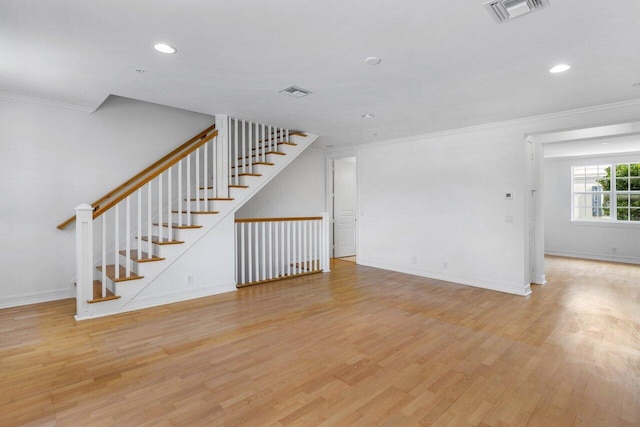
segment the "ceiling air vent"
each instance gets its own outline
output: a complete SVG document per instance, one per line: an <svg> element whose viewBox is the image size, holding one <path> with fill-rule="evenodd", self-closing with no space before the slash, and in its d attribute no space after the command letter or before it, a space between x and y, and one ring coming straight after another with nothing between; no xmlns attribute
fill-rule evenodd
<svg viewBox="0 0 640 427"><path fill-rule="evenodd" d="M485 7L496 21L496 22L500 23L511 20L518 17L549 6L549 0L492 0L485 3Z"/></svg>
<svg viewBox="0 0 640 427"><path fill-rule="evenodd" d="M310 91L296 86L292 86L287 88L280 91L278 92L284 94L298 98L301 98L313 92Z"/></svg>

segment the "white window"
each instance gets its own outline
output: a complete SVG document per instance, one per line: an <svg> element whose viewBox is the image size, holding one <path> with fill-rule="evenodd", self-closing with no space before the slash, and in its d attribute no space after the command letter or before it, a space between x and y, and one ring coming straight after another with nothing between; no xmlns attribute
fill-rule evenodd
<svg viewBox="0 0 640 427"><path fill-rule="evenodd" d="M572 221L640 222L640 163L620 163L615 164L576 166L572 167Z"/></svg>

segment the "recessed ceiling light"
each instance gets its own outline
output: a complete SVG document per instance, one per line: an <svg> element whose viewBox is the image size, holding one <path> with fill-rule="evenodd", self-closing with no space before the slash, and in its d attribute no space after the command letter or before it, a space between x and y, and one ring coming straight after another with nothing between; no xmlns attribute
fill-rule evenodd
<svg viewBox="0 0 640 427"><path fill-rule="evenodd" d="M558 64L549 70L550 73L561 73L566 71L570 69L571 67L570 65L564 64Z"/></svg>
<svg viewBox="0 0 640 427"><path fill-rule="evenodd" d="M375 117L373 114L367 113L368 114L363 114L362 117L368 119Z"/></svg>
<svg viewBox="0 0 640 427"><path fill-rule="evenodd" d="M163 43L156 43L153 48L162 53L172 54L176 52L177 50L173 47L167 44Z"/></svg>
<svg viewBox="0 0 640 427"><path fill-rule="evenodd" d="M365 58L365 62L369 65L376 65L380 64L381 60L381 58L373 56Z"/></svg>

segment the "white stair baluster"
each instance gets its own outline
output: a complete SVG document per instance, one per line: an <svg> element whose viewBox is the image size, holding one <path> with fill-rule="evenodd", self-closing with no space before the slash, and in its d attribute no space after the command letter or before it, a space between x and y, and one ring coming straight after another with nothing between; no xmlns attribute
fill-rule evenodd
<svg viewBox="0 0 640 427"><path fill-rule="evenodd" d="M274 262L273 266L274 270L274 276L275 278L279 277L279 257L280 249L279 234L280 222L276 221L274 224L274 241L273 245L274 251Z"/></svg>
<svg viewBox="0 0 640 427"><path fill-rule="evenodd" d="M172 215L171 216L172 208L172 167L167 168L167 223L168 229L167 233L168 239L173 240L173 236ZM159 225L162 227L162 224Z"/></svg>
<svg viewBox="0 0 640 427"><path fill-rule="evenodd" d="M152 252L153 252L151 239L152 233L152 225L153 221L152 210L152 180L147 185L147 255L148 259L152 259ZM142 246L142 242L138 242L141 244Z"/></svg>
<svg viewBox="0 0 640 427"><path fill-rule="evenodd" d="M248 143L249 149L248 149L247 170L246 168L245 172L253 173L252 168L253 157L256 153L253 149L254 145L253 136L253 130L254 124L250 120L248 128L249 135L248 136Z"/></svg>
<svg viewBox="0 0 640 427"><path fill-rule="evenodd" d="M191 154L186 157L186 211L187 225L190 226L191 224L191 159Z"/></svg>
<svg viewBox="0 0 640 427"><path fill-rule="evenodd" d="M162 179L163 175L162 173L158 175L158 220L159 224L158 231L158 244L162 243L163 239L163 229L162 225L163 217L163 199L162 195L163 191L163 181Z"/></svg>
<svg viewBox="0 0 640 427"><path fill-rule="evenodd" d="M115 277L117 280L120 276L119 267L119 230L120 226L119 221L119 204L116 204L114 208L114 248L115 246L114 255L114 269Z"/></svg>
<svg viewBox="0 0 640 427"><path fill-rule="evenodd" d="M252 261L253 236L252 235L252 223L247 223L247 231L248 235L247 240L247 256L248 278L247 283L253 282Z"/></svg>
<svg viewBox="0 0 640 427"><path fill-rule="evenodd" d="M209 142L203 146L203 179L204 193L203 197L205 209L203 210L208 211L209 209L208 207L209 203L208 199L209 197L209 181L208 179L209 175L209 171L208 150Z"/></svg>
<svg viewBox="0 0 640 427"><path fill-rule="evenodd" d="M260 143L260 145L262 156L261 162L266 162L266 143L267 145L266 136L266 125L262 123L262 137Z"/></svg>
<svg viewBox="0 0 640 427"><path fill-rule="evenodd" d="M137 190L137 246L137 259L142 259L142 239L141 241L142 235L142 188Z"/></svg>
<svg viewBox="0 0 640 427"><path fill-rule="evenodd" d="M245 120L242 120L242 125L241 129L242 135L242 145L241 149L242 163L242 173L246 172L247 151L246 130L246 124ZM239 181L239 176L240 172L241 171L237 170L236 174Z"/></svg>
<svg viewBox="0 0 640 427"><path fill-rule="evenodd" d="M254 252L253 255L254 269L256 273L256 281L261 280L260 275L260 224L256 222L252 222L251 224L254 228L253 233L256 237L256 243L253 247Z"/></svg>
<svg viewBox="0 0 640 427"><path fill-rule="evenodd" d="M201 196L200 187L200 158L199 154L200 150L199 148L195 150L194 158L195 156L195 187L196 201L195 212L201 212L200 204L200 200Z"/></svg>
<svg viewBox="0 0 640 427"><path fill-rule="evenodd" d="M106 297L106 282L107 278L106 274L107 262L107 250L106 246L107 234L107 211L102 216L101 220L102 232L101 266L102 269L101 274L101 281L102 289L101 294L103 298Z"/></svg>
<svg viewBox="0 0 640 427"><path fill-rule="evenodd" d="M273 241L273 232L274 222L268 222L268 238L267 247L269 248L268 253L268 279L273 279L273 254L274 250Z"/></svg>
<svg viewBox="0 0 640 427"><path fill-rule="evenodd" d="M303 272L306 272L308 268L308 258L307 245L308 241L307 230L307 221L301 221L300 228L301 226L302 233L302 237L301 241L302 247L302 252L303 256L302 261L302 266Z"/></svg>
<svg viewBox="0 0 640 427"><path fill-rule="evenodd" d="M177 223L180 228L183 222L182 214L183 206L182 202L184 197L182 183L182 166L183 160L178 161L178 182L177 189L178 187L177 204L178 204L177 209L178 212L177 217Z"/></svg>
<svg viewBox="0 0 640 427"><path fill-rule="evenodd" d="M235 169L234 167L235 175L235 179L232 179L232 185L237 185L238 183L239 164L238 131L238 119L234 119L234 139L233 154Z"/></svg>
<svg viewBox="0 0 640 427"><path fill-rule="evenodd" d="M287 275L291 275L292 249L292 236L291 221L287 221L286 223L287 227L286 240L287 238L287 252L285 260L285 264L286 272Z"/></svg>
<svg viewBox="0 0 640 427"><path fill-rule="evenodd" d="M312 253L313 261L313 267L314 271L318 271L317 254L317 228L318 222L317 220L313 222L313 228L312 232L313 234L313 255Z"/></svg>
<svg viewBox="0 0 640 427"><path fill-rule="evenodd" d="M245 278L245 223L238 223L240 230L240 270L241 276L240 276L242 284L246 283Z"/></svg>
<svg viewBox="0 0 640 427"><path fill-rule="evenodd" d="M128 277L131 275L131 243L131 229L130 222L131 224L130 211L130 196L127 196L125 200L125 276Z"/></svg>
<svg viewBox="0 0 640 427"><path fill-rule="evenodd" d="M262 252L262 280L266 280L267 279L266 258L266 227L267 223L266 222L262 222L262 236L261 240Z"/></svg>

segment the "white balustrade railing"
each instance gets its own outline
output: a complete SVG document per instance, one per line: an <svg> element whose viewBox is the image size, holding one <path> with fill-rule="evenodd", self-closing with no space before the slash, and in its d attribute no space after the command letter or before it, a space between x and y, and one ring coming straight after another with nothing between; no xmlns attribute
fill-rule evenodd
<svg viewBox="0 0 640 427"><path fill-rule="evenodd" d="M229 186L240 185L242 174L251 174L255 163L266 162L268 153L278 151L278 144L289 140L289 130L237 119L222 115L216 115L215 130L178 153L174 157L107 199L98 206L81 205L76 209L77 275L76 279L77 289L78 313L86 312L86 302L96 297L106 298L114 281L135 278L137 271L136 260L146 261L159 257L156 242L168 244L175 240L175 227L193 226L192 213L214 211L213 199L229 199ZM102 287L100 295L94 295L93 286L94 279L100 280Z"/></svg>
<svg viewBox="0 0 640 427"><path fill-rule="evenodd" d="M329 217L327 213L321 216L313 217L236 219L236 280L238 287L245 286L301 275L329 271Z"/></svg>
<svg viewBox="0 0 640 427"><path fill-rule="evenodd" d="M258 123L229 117L228 119L229 145L231 164L231 169L229 179L231 185L242 185L241 177L245 174L249 174L253 172L253 165L256 163L268 163L267 154L280 152L279 145L284 142L289 142L290 134L290 130Z"/></svg>

